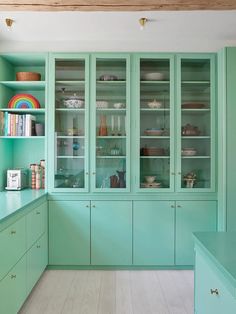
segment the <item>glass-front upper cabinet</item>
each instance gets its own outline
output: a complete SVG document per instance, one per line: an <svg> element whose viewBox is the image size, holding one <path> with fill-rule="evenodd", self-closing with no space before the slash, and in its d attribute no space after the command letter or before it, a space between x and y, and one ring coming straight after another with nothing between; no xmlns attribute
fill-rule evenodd
<svg viewBox="0 0 236 314"><path fill-rule="evenodd" d="M138 190L155 192L160 191L170 191L174 189L174 166L173 157L174 151L173 128L174 124L173 119L173 81L174 77L173 70L173 60L171 56L156 57L152 56L138 57L136 61L136 77L138 81L136 84L138 88L136 105L137 111L136 116L138 117L137 126L137 144L136 148L139 165L137 166L138 172L136 180Z"/></svg>
<svg viewBox="0 0 236 314"><path fill-rule="evenodd" d="M129 56L122 54L116 55L102 54L93 56L92 63L92 89L93 93L92 106L92 125L94 126L93 135L91 138L94 151L93 157L92 184L93 190L98 191L128 191L130 186L130 167L129 163L130 157L130 126L129 122L130 116L129 112L130 104L130 65Z"/></svg>
<svg viewBox="0 0 236 314"><path fill-rule="evenodd" d="M215 128L214 124L215 118L215 78L214 57L207 55L195 56L192 55L188 56L180 56L177 61L177 88L178 136L178 145L177 184L178 190L185 191L192 189L200 191L214 190L215 162L214 163L215 151Z"/></svg>
<svg viewBox="0 0 236 314"><path fill-rule="evenodd" d="M54 81L52 82L54 91L54 135L54 163L53 167L54 171L54 181L53 185L55 189L64 189L67 191L70 189L77 189L83 191L88 191L88 140L89 136L88 131L89 86L88 79L89 75L88 62L89 61L87 56L82 57L74 55L69 55L63 56L63 54L54 57L54 61L52 65L54 76Z"/></svg>

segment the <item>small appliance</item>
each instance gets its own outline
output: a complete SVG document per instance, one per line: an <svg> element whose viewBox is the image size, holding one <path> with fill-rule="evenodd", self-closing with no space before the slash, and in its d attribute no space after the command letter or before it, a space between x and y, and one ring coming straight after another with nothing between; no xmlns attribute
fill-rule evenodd
<svg viewBox="0 0 236 314"><path fill-rule="evenodd" d="M19 168L17 169L7 170L7 187L4 189L9 190L20 190L26 187L27 185L27 169Z"/></svg>

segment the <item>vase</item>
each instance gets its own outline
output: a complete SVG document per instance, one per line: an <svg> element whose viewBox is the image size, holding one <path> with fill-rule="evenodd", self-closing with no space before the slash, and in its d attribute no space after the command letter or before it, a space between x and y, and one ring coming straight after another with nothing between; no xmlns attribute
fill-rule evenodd
<svg viewBox="0 0 236 314"><path fill-rule="evenodd" d="M107 126L106 121L106 117L105 115L101 115L100 118L99 134L99 136L107 136L108 134Z"/></svg>
<svg viewBox="0 0 236 314"><path fill-rule="evenodd" d="M118 184L120 188L124 188L126 187L125 176L126 171L117 171L119 170L116 171L118 175Z"/></svg>

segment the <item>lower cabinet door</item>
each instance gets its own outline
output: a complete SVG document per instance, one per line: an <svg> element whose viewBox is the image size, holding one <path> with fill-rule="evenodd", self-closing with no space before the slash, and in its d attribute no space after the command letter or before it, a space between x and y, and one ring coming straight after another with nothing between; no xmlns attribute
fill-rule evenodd
<svg viewBox="0 0 236 314"><path fill-rule="evenodd" d="M174 202L164 201L135 201L133 208L133 263L136 265L174 265L174 235L175 209Z"/></svg>
<svg viewBox="0 0 236 314"><path fill-rule="evenodd" d="M50 201L49 204L49 265L90 265L90 201Z"/></svg>
<svg viewBox="0 0 236 314"><path fill-rule="evenodd" d="M24 255L21 259L11 270L7 275L0 283L0 314L16 314L22 305L26 297L26 256Z"/></svg>
<svg viewBox="0 0 236 314"><path fill-rule="evenodd" d="M193 232L210 231L216 231L217 225L217 201L177 201L176 204L176 265L194 265L194 243L192 234Z"/></svg>
<svg viewBox="0 0 236 314"><path fill-rule="evenodd" d="M92 201L91 212L91 261L92 265L132 265L132 201Z"/></svg>
<svg viewBox="0 0 236 314"><path fill-rule="evenodd" d="M48 263L48 252L47 237L47 233L44 233L41 237L31 248L27 253L27 294L29 294L43 272L46 267Z"/></svg>
<svg viewBox="0 0 236 314"><path fill-rule="evenodd" d="M196 256L195 277L195 313L198 314L236 314L236 298L233 297L222 281L222 274L220 279L217 272L216 269L207 258L200 254L199 255L197 250ZM236 289L232 289L233 292Z"/></svg>

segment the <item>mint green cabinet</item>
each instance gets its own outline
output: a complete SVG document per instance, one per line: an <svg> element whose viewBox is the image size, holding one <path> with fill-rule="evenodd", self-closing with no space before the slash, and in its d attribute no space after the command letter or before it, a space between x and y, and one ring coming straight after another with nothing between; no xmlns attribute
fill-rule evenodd
<svg viewBox="0 0 236 314"><path fill-rule="evenodd" d="M194 244L192 234L193 232L208 231L216 231L217 227L217 202L213 201L177 201L176 204L176 255L176 265L194 265Z"/></svg>
<svg viewBox="0 0 236 314"><path fill-rule="evenodd" d="M91 265L132 265L132 201L126 201L114 200L112 201L92 201L91 204Z"/></svg>
<svg viewBox="0 0 236 314"><path fill-rule="evenodd" d="M22 257L26 250L26 225L25 216L7 228L0 233L0 250L1 254L0 263L0 281L9 270L11 268L16 264L18 260Z"/></svg>
<svg viewBox="0 0 236 314"><path fill-rule="evenodd" d="M32 211L26 216L27 230L27 248L30 248L35 242L47 229L47 203L45 202Z"/></svg>
<svg viewBox="0 0 236 314"><path fill-rule="evenodd" d="M215 59L215 55L205 54L185 54L177 56L177 91L176 115L177 119L176 124L178 133L175 135L177 140L177 148L176 152L177 162L176 175L177 173L176 188L177 191L183 191L187 192L190 188L195 191L215 191L215 179L216 175L215 162L216 149L215 140L215 124L216 116L215 114L217 105L216 98L216 83L215 78L216 74Z"/></svg>
<svg viewBox="0 0 236 314"><path fill-rule="evenodd" d="M195 278L195 314L221 314L223 313L232 314L236 313L236 299L235 292L233 295L230 291L235 291L235 287L232 287L229 283L225 284L224 276L215 266L212 262L202 251L203 250L196 249L196 255Z"/></svg>
<svg viewBox="0 0 236 314"><path fill-rule="evenodd" d="M54 152L49 156L50 172L50 188L56 191L79 191L83 192L88 191L89 179L88 173L89 157L88 151L89 145L89 108L90 104L89 91L89 55L72 53L66 54L60 53L58 54L52 54L50 60L50 100L51 104L49 113L51 122L49 127L50 135L49 142L51 147L55 147Z"/></svg>
<svg viewBox="0 0 236 314"><path fill-rule="evenodd" d="M29 169L31 164L39 164L41 160L46 159L46 144L47 118L46 111L48 99L47 98L47 72L47 53L13 53L9 54L1 54L0 57L0 149L4 151L8 156L1 157L0 191L6 188L6 173L7 169L12 169L20 167ZM36 72L40 74L40 79L32 81L28 80L17 80L17 72ZM43 132L38 134L34 126L36 123L41 125ZM11 104L10 101L15 96Z"/></svg>
<svg viewBox="0 0 236 314"><path fill-rule="evenodd" d="M90 264L90 201L49 201L49 265L86 265Z"/></svg>
<svg viewBox="0 0 236 314"><path fill-rule="evenodd" d="M26 256L23 256L20 260L10 271L7 275L0 283L0 300L1 298L0 307L0 313L7 314L16 314L20 308L24 301L26 297Z"/></svg>
<svg viewBox="0 0 236 314"><path fill-rule="evenodd" d="M43 272L46 267L48 263L48 239L46 231L31 248L27 253L27 294L29 294Z"/></svg>
<svg viewBox="0 0 236 314"><path fill-rule="evenodd" d="M174 265L174 241L175 219L175 206L174 202L166 201L134 201L133 208L133 265Z"/></svg>

